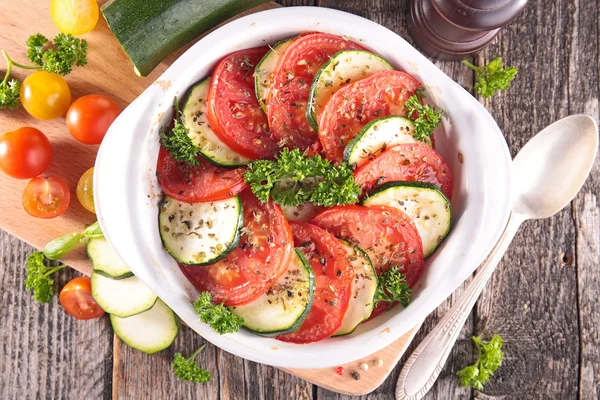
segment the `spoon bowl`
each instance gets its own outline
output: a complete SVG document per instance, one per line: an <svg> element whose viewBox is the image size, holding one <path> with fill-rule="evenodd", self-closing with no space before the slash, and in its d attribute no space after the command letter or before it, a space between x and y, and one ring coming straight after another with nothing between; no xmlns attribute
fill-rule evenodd
<svg viewBox="0 0 600 400"><path fill-rule="evenodd" d="M573 115L562 119L548 126L531 139L519 152L513 161L513 192L515 196L513 204L513 212L519 214L525 219L538 219L550 217L565 207L581 189L593 165L598 146L598 128L594 119L586 115Z"/></svg>

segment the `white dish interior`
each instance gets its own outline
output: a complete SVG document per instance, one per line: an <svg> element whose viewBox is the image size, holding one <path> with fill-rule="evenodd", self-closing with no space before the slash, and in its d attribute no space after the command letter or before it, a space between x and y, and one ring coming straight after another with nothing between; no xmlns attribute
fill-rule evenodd
<svg viewBox="0 0 600 400"><path fill-rule="evenodd" d="M369 20L336 10L311 7L297 7L269 10L241 18L218 29L198 42L183 55L152 85L123 112L111 127L100 148L95 169L94 188L98 218L107 239L137 276L141 279L193 329L209 341L229 352L252 361L287 368L319 368L339 365L371 354L390 344L422 320L452 293L478 266L496 243L508 218L510 197L510 155L505 141L496 123L480 103L395 33ZM157 218L161 192L155 176L156 161L159 147L158 130L169 122L173 97L184 94L191 85L210 74L213 67L223 56L239 49L271 44L302 32L316 30L350 37L387 59L395 68L406 71L421 80L427 88L426 96L444 110L444 130L436 133L436 147L450 167L454 177L453 212L453 229L443 244L426 263L426 269L414 293L412 303L404 310L398 308L362 325L351 335L306 345L296 345L258 336L247 331L221 336L199 321L190 303L198 294L179 270L174 260L162 249Z"/></svg>

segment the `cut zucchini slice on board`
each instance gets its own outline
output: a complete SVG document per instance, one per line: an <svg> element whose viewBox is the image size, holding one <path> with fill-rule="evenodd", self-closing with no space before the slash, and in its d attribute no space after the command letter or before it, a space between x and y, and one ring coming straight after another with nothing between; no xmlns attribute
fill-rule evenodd
<svg viewBox="0 0 600 400"><path fill-rule="evenodd" d="M240 198L236 196L223 200L210 202L192 203L181 202L167 196L160 207L159 222L160 234L166 251L181 264L192 265L202 265L211 264L223 258L239 245L240 231L243 225L243 210Z"/></svg>
<svg viewBox="0 0 600 400"><path fill-rule="evenodd" d="M376 273L369 257L366 252L344 240L340 240L346 250L355 274L355 278L352 282L351 289L351 295L348 307L343 319L342 324L333 336L340 336L347 335L353 332L358 325L370 317L374 307L374 298L376 291L378 282Z"/></svg>
<svg viewBox="0 0 600 400"><path fill-rule="evenodd" d="M307 110L307 119L315 131L318 131L318 126L321 114L323 109L333 94L343 86L348 84L368 77L374 74L382 71L394 69L386 60L370 52L362 50L345 50L337 53L315 74L310 91Z"/></svg>
<svg viewBox="0 0 600 400"><path fill-rule="evenodd" d="M206 112L207 110L207 95L210 84L210 76L195 85L190 91L183 108L182 115L182 120L185 127L191 140L199 149L203 157L215 165L225 167L233 167L247 165L251 160L237 153L230 148L217 137L209 125Z"/></svg>
<svg viewBox="0 0 600 400"><path fill-rule="evenodd" d="M231 308L233 312L244 319L244 326L254 332L266 336L276 335L295 332L302 324L312 307L314 290L314 274L308 262L299 250L295 250L295 254L286 271L262 296L247 304Z"/></svg>
<svg viewBox="0 0 600 400"><path fill-rule="evenodd" d="M363 205L387 205L400 209L410 216L418 231L422 241L424 258L430 256L448 234L451 228L452 208L449 200L436 185L420 182L389 182L374 191L363 201Z"/></svg>
<svg viewBox="0 0 600 400"><path fill-rule="evenodd" d="M266 108L268 94L273 76L273 72L275 69L281 56L289 46L294 38L296 37L281 41L272 46L270 51L266 53L259 63L256 65L254 74L255 82L255 93L261 107L266 114L267 112L267 106Z"/></svg>
<svg viewBox="0 0 600 400"><path fill-rule="evenodd" d="M351 167L355 169L366 163L385 151L386 149L395 145L410 143L422 143L413 137L414 131L414 124L412 120L398 116L388 116L372 121L364 127L350 143L349 142L344 151L344 160L348 162Z"/></svg>
<svg viewBox="0 0 600 400"><path fill-rule="evenodd" d="M134 276L117 280L109 278L99 274L94 271L91 276L91 286L92 296L95 300L105 312L123 318L129 317L143 312L153 307L158 297L140 280Z"/></svg>
<svg viewBox="0 0 600 400"><path fill-rule="evenodd" d="M110 315L111 324L115 333L124 343L133 348L148 354L152 354L167 348L172 344L178 333L181 325L180 321L176 314L162 301L158 299L152 308L136 315L125 318L121 318L115 315Z"/></svg>
<svg viewBox="0 0 600 400"><path fill-rule="evenodd" d="M123 279L133 276L132 272L104 237L99 238L94 238L89 240L87 247L88 256L92 263L95 272L106 277L114 279Z"/></svg>

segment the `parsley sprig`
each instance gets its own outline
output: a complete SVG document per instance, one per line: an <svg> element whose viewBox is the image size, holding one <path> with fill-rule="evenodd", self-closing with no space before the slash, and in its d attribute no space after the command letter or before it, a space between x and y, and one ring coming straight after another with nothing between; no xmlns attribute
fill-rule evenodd
<svg viewBox="0 0 600 400"><path fill-rule="evenodd" d="M411 290L406 281L406 277L404 274L400 273L397 266L392 266L382 273L378 278L378 283L374 299L375 299L375 305L381 301L388 302L389 304L388 309L392 307L393 303L398 302L404 307L408 306L411 294Z"/></svg>
<svg viewBox="0 0 600 400"><path fill-rule="evenodd" d="M413 118L416 113L417 117L413 119L415 130L413 137L417 140L424 141L428 141L434 130L441 122L443 110L437 110L431 107L430 105L422 103L423 96L423 89L417 89L414 95L411 96L406 102L404 106L405 109L409 118Z"/></svg>
<svg viewBox="0 0 600 400"><path fill-rule="evenodd" d="M195 383L205 383L210 381L212 377L209 371L203 369L198 366L195 361L196 356L203 350L206 345L204 344L194 352L190 357L186 358L179 352L175 353L172 365L175 374L179 379Z"/></svg>
<svg viewBox="0 0 600 400"><path fill-rule="evenodd" d="M49 276L66 267L65 263L57 266L52 266L46 265L44 254L42 252L36 251L27 258L27 277L25 281L26 288L33 291L34 299L41 303L49 303L52 299L56 292L53 279Z"/></svg>
<svg viewBox="0 0 600 400"><path fill-rule="evenodd" d="M176 114L176 116L173 121L173 128L162 128L160 135L160 140L161 144L171 155L175 159L194 166L200 165L196 157L200 155L199 147L195 146L188 134L188 130L184 125L181 119L181 113L179 110L178 101L175 97L173 106Z"/></svg>
<svg viewBox="0 0 600 400"><path fill-rule="evenodd" d="M212 295L208 292L202 292L193 304L195 312L200 316L200 321L211 326L211 328L221 335L228 333L233 333L238 332L244 321L243 318L236 315L227 307L222 304L214 305L212 303Z"/></svg>
<svg viewBox="0 0 600 400"><path fill-rule="evenodd" d="M86 65L87 61L87 51L88 45L86 40L76 38L69 34L65 34L61 33L55 36L51 43L44 35L37 33L28 38L26 45L28 46L27 57L34 65L26 65L18 63L11 59L5 50L1 50L2 54L6 61L7 67L4 79L0 84L0 109L15 109L19 107L20 103L19 89L21 83L15 79L9 79L12 71L13 67L30 70L38 70L42 69L48 72L56 73L63 76L72 72L73 67Z"/></svg>
<svg viewBox="0 0 600 400"><path fill-rule="evenodd" d="M469 386L474 388L479 391L483 390L484 384L488 382L493 373L501 366L504 355L502 351L503 340L499 335L495 334L488 343L475 336L471 338L477 347L479 353L477 361L472 365L468 366L457 372L459 380L461 386Z"/></svg>
<svg viewBox="0 0 600 400"><path fill-rule="evenodd" d="M346 162L336 167L332 165L330 161L318 155L308 157L298 149L290 150L286 148L282 150L277 160L259 160L251 163L244 175L245 182L249 183L253 192L260 201L267 202L270 198L276 203L286 206L298 206L307 202L321 206L331 206L357 203L360 192L360 188L354 180L353 172Z"/></svg>
<svg viewBox="0 0 600 400"><path fill-rule="evenodd" d="M61 258L76 247L79 243L86 245L90 239L95 238L104 237L98 222L97 221L80 232L68 234L53 240L46 245L43 250L43 254L50 260L57 260Z"/></svg>
<svg viewBox="0 0 600 400"><path fill-rule="evenodd" d="M503 66L503 61L501 57L497 57L489 62L487 65L480 67L474 65L466 60L462 60L463 64L474 70L476 73L476 82L474 87L475 91L485 98L492 96L497 90L501 90L506 91L509 87L511 82L515 77L517 73L517 68L510 66L505 69Z"/></svg>

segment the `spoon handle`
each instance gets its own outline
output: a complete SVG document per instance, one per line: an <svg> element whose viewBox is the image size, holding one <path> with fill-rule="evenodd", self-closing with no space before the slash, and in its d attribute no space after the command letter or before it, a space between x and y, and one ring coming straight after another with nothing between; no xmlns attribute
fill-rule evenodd
<svg viewBox="0 0 600 400"><path fill-rule="evenodd" d="M519 217L512 213L507 225L497 244L478 269L475 277L464 292L448 312L438 323L411 355L405 364L399 376L396 388L396 400L417 400L422 398L430 389L437 379L471 310L514 237L522 221Z"/></svg>

